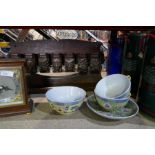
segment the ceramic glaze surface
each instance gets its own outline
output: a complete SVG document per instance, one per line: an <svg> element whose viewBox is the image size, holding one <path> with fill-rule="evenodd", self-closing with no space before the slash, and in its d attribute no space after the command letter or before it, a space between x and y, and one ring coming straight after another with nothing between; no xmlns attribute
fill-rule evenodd
<svg viewBox="0 0 155 155"><path fill-rule="evenodd" d="M90 96L89 96L87 100L87 105L89 109L98 115L105 118L113 120L121 120L133 117L137 115L139 111L139 107L138 106L134 101L135 100L130 99L127 103L125 107L117 109L113 111L109 112L103 110L98 104L96 100L94 95Z"/></svg>
<svg viewBox="0 0 155 155"><path fill-rule="evenodd" d="M71 114L76 111L80 108L83 102L83 99L82 101L78 102L77 103L73 105L69 104L63 105L58 104L55 102L53 102L49 101L49 103L52 109L59 113L60 114Z"/></svg>
<svg viewBox="0 0 155 155"><path fill-rule="evenodd" d="M64 103L69 104L73 104L85 98L86 94L86 92L82 89L77 87L69 86L60 86L62 87L57 87L53 88L46 93L46 97L51 101L58 102L61 104L61 103L63 104Z"/></svg>
<svg viewBox="0 0 155 155"><path fill-rule="evenodd" d="M128 104L129 98L116 99L112 100L113 99L109 100L101 98L96 95L96 97L95 95L96 100L101 107L105 109L103 110L110 111L115 111L113 110L121 108L125 106L126 106L127 102Z"/></svg>
<svg viewBox="0 0 155 155"><path fill-rule="evenodd" d="M120 74L112 74L114 75L110 75L105 77L98 82L96 86L94 91L98 96L111 99L111 98L115 98L124 97L128 95L130 91L131 87L131 83L129 78L127 76Z"/></svg>
<svg viewBox="0 0 155 155"><path fill-rule="evenodd" d="M73 113L73 112L78 110L82 104L85 98L86 94L86 92L82 89L77 87L69 86L63 86L59 87L56 87L50 90L46 93L46 96L50 105L52 108L54 110L60 114L69 114Z"/></svg>

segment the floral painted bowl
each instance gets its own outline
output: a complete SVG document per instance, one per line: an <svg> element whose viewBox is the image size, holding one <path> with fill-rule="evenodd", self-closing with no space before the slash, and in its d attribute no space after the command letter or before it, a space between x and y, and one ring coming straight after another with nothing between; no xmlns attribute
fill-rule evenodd
<svg viewBox="0 0 155 155"><path fill-rule="evenodd" d="M86 96L86 92L82 89L78 87L70 86L62 86L58 87L55 87L46 92L46 97L49 103L53 110L54 110L60 114L69 114L73 113L73 112L78 110L81 106Z"/></svg>
<svg viewBox="0 0 155 155"><path fill-rule="evenodd" d="M115 111L117 109L121 109L119 108L125 107L128 102L130 97L125 98L111 99L104 98L99 96L95 94L95 97L97 102L104 110L109 111Z"/></svg>

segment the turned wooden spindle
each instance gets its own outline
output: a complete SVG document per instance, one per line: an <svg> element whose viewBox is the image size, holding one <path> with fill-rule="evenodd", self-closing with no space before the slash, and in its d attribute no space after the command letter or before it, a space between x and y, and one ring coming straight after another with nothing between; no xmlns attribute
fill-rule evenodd
<svg viewBox="0 0 155 155"><path fill-rule="evenodd" d="M42 73L46 73L50 72L50 69L49 58L47 54L40 54L38 59L39 71Z"/></svg>
<svg viewBox="0 0 155 155"><path fill-rule="evenodd" d="M82 54L78 55L78 72L82 74L84 74L88 72L88 59L86 54Z"/></svg>
<svg viewBox="0 0 155 155"><path fill-rule="evenodd" d="M31 74L33 74L37 73L37 67L36 60L36 56L33 54L27 54L25 55L27 66L27 72Z"/></svg>
<svg viewBox="0 0 155 155"><path fill-rule="evenodd" d="M74 72L75 70L75 59L73 54L69 54L65 55L64 63L65 67L65 71L68 72Z"/></svg>
<svg viewBox="0 0 155 155"><path fill-rule="evenodd" d="M52 59L53 72L62 72L62 59L61 55L57 54L53 54Z"/></svg>
<svg viewBox="0 0 155 155"><path fill-rule="evenodd" d="M99 56L99 54L91 54L90 57L90 68L89 66L90 70L90 73L100 73L101 69L101 60Z"/></svg>

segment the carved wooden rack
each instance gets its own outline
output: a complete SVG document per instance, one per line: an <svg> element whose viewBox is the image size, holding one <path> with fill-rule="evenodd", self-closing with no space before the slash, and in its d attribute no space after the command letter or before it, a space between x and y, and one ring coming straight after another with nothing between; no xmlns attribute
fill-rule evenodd
<svg viewBox="0 0 155 155"><path fill-rule="evenodd" d="M62 40L58 41L50 40L40 40L42 41L37 41L19 42L11 44L11 58L25 58L27 61L27 77L29 92L32 93L41 93L45 92L48 88L53 86L70 85L78 86L83 88L86 90L94 90L96 83L100 80L101 76L100 72L101 70L101 64L103 60L103 55L101 51L100 52L101 43L95 42L91 42L76 40ZM62 65L65 69L65 72L76 72L76 65L78 74L74 74L69 76L55 76L53 77L36 74L39 70L40 73L49 73L52 67L53 72L62 72Z"/></svg>

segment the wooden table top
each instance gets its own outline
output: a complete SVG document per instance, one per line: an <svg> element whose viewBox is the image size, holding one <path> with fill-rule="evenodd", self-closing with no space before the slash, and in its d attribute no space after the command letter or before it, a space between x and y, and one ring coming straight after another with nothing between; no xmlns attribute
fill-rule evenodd
<svg viewBox="0 0 155 155"><path fill-rule="evenodd" d="M47 101L44 94L39 94L35 95L31 95L32 98L36 106L35 107L34 111L30 114L16 115L17 116L1 117L0 120L0 128L17 128L22 129L24 128L29 129L37 128L46 129L51 129L55 128L56 129L108 129L138 129L155 128L155 119L146 116L140 113L136 116L132 118L124 120L118 121L114 121L103 118L97 115L88 109L88 108L85 103L84 103L80 109L74 113L70 115L60 115L53 111L47 102ZM92 94L92 92L88 92L88 96Z"/></svg>

